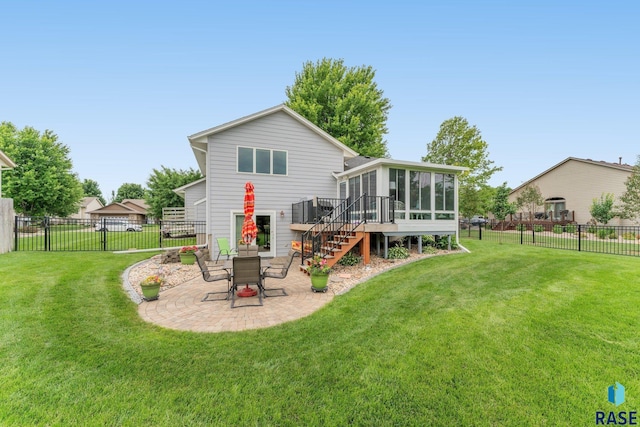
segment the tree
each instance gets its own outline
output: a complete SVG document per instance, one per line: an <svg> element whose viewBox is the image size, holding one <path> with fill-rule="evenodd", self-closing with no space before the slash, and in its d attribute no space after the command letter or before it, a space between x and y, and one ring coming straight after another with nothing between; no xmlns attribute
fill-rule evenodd
<svg viewBox="0 0 640 427"><path fill-rule="evenodd" d="M591 209L590 207L590 212L592 216L596 221L606 225L608 221L619 215L613 211L614 201L614 195L610 193L603 193L598 201L597 197L593 199Z"/></svg>
<svg viewBox="0 0 640 427"><path fill-rule="evenodd" d="M494 162L489 160L488 145L482 138L481 133L475 126L470 126L465 118L457 116L443 122L435 139L427 145L427 153L421 161L441 164L466 167L470 169L459 175L460 184L468 184L477 188L487 184L492 175L496 172L501 171L502 167L493 166Z"/></svg>
<svg viewBox="0 0 640 427"><path fill-rule="evenodd" d="M162 209L165 207L180 207L184 206L184 199L172 190L203 178L200 172L192 169L186 170L181 170L171 169L161 166L161 170L154 169L147 182L148 192L147 190L146 201L149 206L148 213L155 218L162 218Z"/></svg>
<svg viewBox="0 0 640 427"><path fill-rule="evenodd" d="M493 205L491 211L498 220L502 222L502 230L504 230L504 222L507 215L514 214L516 211L516 204L508 202L508 198L510 193L510 190L505 182L500 186L496 190Z"/></svg>
<svg viewBox="0 0 640 427"><path fill-rule="evenodd" d="M620 208L620 217L628 219L632 219L637 223L640 216L640 156L638 156L637 161L633 169L632 175L628 177L625 182L626 190L624 194L620 198L621 205Z"/></svg>
<svg viewBox="0 0 640 427"><path fill-rule="evenodd" d="M388 157L387 142L382 138L388 131L386 125L388 112L391 107L390 101L383 96L383 91L379 89L374 81L375 73L371 66L345 67L343 59L337 60L324 58L315 63L309 62L304 63L302 72L296 74L294 84L286 88L287 101L286 105L346 145L364 156L381 157Z"/></svg>
<svg viewBox="0 0 640 427"><path fill-rule="evenodd" d="M529 214L529 219L532 224L534 217L536 211L538 207L544 205L544 199L540 190L538 186L534 184L529 184L525 186L516 199L516 204L518 208L524 207Z"/></svg>
<svg viewBox="0 0 640 427"><path fill-rule="evenodd" d="M57 135L50 130L46 130L42 133L31 127L26 127L19 131L11 122L1 122L0 127L0 149L8 155L16 164L16 168L6 171L3 175L4 194L9 198L13 198L16 211L29 216L41 216L48 215L65 217L77 211L83 194L82 187L77 175L72 172L72 162L69 157L69 148L65 145L58 141Z"/></svg>
<svg viewBox="0 0 640 427"><path fill-rule="evenodd" d="M82 183L83 192L85 197L96 197L99 199L103 206L107 204L104 198L97 182L93 180L89 179L85 179Z"/></svg>
<svg viewBox="0 0 640 427"><path fill-rule="evenodd" d="M118 188L117 193L113 201L119 203L126 199L144 199L146 191L140 184L130 183L124 183Z"/></svg>

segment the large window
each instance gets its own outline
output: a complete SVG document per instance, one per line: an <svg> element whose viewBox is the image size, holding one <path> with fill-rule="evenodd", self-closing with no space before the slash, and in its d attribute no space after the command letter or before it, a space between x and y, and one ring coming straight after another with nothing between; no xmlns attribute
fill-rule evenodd
<svg viewBox="0 0 640 427"><path fill-rule="evenodd" d="M410 171L410 210L431 210L431 173L427 172Z"/></svg>
<svg viewBox="0 0 640 427"><path fill-rule="evenodd" d="M283 175L287 175L287 152L278 150L262 149L247 147L238 147L237 152L237 172L264 174Z"/></svg>
<svg viewBox="0 0 640 427"><path fill-rule="evenodd" d="M435 176L435 211L443 211L454 212L454 194L455 196L454 178L454 174L441 174L437 173ZM436 215L436 219L453 219L454 215L448 213L444 215Z"/></svg>

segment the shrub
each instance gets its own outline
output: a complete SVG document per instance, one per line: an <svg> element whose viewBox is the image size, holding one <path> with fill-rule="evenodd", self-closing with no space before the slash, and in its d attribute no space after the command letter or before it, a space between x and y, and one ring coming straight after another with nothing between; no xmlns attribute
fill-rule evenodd
<svg viewBox="0 0 640 427"><path fill-rule="evenodd" d="M522 231L520 232L526 231L526 225L522 223L521 223L517 225L516 228L517 231Z"/></svg>
<svg viewBox="0 0 640 427"><path fill-rule="evenodd" d="M538 224L537 224L533 226L533 231L536 232L542 232L544 231L544 227L542 225Z"/></svg>
<svg viewBox="0 0 640 427"><path fill-rule="evenodd" d="M635 233L631 232L626 232L621 236L626 240L635 240L636 238L636 237Z"/></svg>
<svg viewBox="0 0 640 427"><path fill-rule="evenodd" d="M408 249L402 246L394 246L396 247L391 247L388 251L388 258L391 259L404 259L409 257L409 253Z"/></svg>
<svg viewBox="0 0 640 427"><path fill-rule="evenodd" d="M426 254L434 254L438 252L438 250L433 246L424 246L423 249L423 253Z"/></svg>
<svg viewBox="0 0 640 427"><path fill-rule="evenodd" d="M616 239L617 235L614 229L608 228L602 228L597 230L597 234L598 238L603 239L609 238L610 239Z"/></svg>
<svg viewBox="0 0 640 427"><path fill-rule="evenodd" d="M431 246L435 247L435 240L434 236L430 235L423 235L422 238L422 246Z"/></svg>
<svg viewBox="0 0 640 427"><path fill-rule="evenodd" d="M553 226L553 233L557 234L561 234L563 231L563 227L561 225L557 224Z"/></svg>
<svg viewBox="0 0 640 427"><path fill-rule="evenodd" d="M352 251L348 251L338 262L339 264L343 266L352 266L357 265L360 261L360 257L355 255Z"/></svg>
<svg viewBox="0 0 640 427"><path fill-rule="evenodd" d="M596 226L592 225L591 225L587 228L587 232L589 233L596 234L598 232L598 228Z"/></svg>
<svg viewBox="0 0 640 427"><path fill-rule="evenodd" d="M573 224L569 224L565 226L565 228L566 232L574 234L577 230L577 226Z"/></svg>

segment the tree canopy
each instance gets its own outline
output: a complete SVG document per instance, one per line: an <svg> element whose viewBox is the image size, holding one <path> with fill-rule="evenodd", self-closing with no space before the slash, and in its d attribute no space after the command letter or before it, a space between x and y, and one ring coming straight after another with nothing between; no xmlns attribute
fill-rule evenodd
<svg viewBox="0 0 640 427"><path fill-rule="evenodd" d="M286 88L287 100L285 104L346 145L364 156L381 157L388 157L387 142L383 139L387 132L386 121L391 104L374 82L375 72L371 66L347 67L342 59L338 60L324 58L314 63L309 61L304 63L302 71L296 74L294 84Z"/></svg>
<svg viewBox="0 0 640 427"><path fill-rule="evenodd" d="M468 184L476 188L487 184L492 175L503 168L494 166L494 162L489 159L488 144L482 138L481 133L476 126L470 126L465 118L457 116L443 122L434 140L427 144L427 153L421 160L427 162L466 167L470 169L458 176L461 184Z"/></svg>
<svg viewBox="0 0 640 427"><path fill-rule="evenodd" d="M640 217L640 157L639 155L633 169L632 175L628 177L625 182L626 190L624 194L620 198L621 205L620 208L621 217L628 219L632 219L637 223Z"/></svg>
<svg viewBox="0 0 640 427"><path fill-rule="evenodd" d="M493 205L491 211L494 215L499 221L504 221L507 216L508 215L516 213L516 204L508 201L510 190L505 182L500 186L496 189L494 197ZM504 228L504 222L503 225Z"/></svg>
<svg viewBox="0 0 640 427"><path fill-rule="evenodd" d="M103 196L98 184L95 180L89 179L85 179L82 183L83 192L85 197L97 197L103 205L103 206L107 204Z"/></svg>
<svg viewBox="0 0 640 427"><path fill-rule="evenodd" d="M113 201L118 203L123 201L125 199L145 199L146 190L139 184L131 183L123 183L118 189L115 197Z"/></svg>
<svg viewBox="0 0 640 427"><path fill-rule="evenodd" d="M82 186L76 174L72 172L72 162L69 156L69 147L59 142L56 134L49 130L41 132L31 127L26 127L19 131L11 122L1 122L0 127L0 149L8 155L16 164L16 168L3 172L3 196L14 199L14 206L17 212L31 216L41 216L48 215L65 217L76 212L83 196Z"/></svg>
<svg viewBox="0 0 640 427"><path fill-rule="evenodd" d="M155 218L162 218L162 209L166 207L184 207L184 199L172 190L203 178L200 172L192 169L182 170L170 169L162 165L160 170L154 169L147 182L148 190L146 196L146 201L149 206L148 213Z"/></svg>

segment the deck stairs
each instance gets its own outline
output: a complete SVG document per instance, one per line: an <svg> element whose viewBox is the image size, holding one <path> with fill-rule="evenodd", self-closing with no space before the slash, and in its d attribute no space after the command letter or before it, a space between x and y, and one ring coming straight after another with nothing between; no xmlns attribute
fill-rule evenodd
<svg viewBox="0 0 640 427"><path fill-rule="evenodd" d="M300 269L309 275L308 270L311 259L315 256L319 256L327 260L327 266L332 267L351 249L365 238L365 234L362 219L354 221L348 219L355 218L352 211L361 205L361 198L354 201L345 200L304 233L302 237L303 259Z"/></svg>

